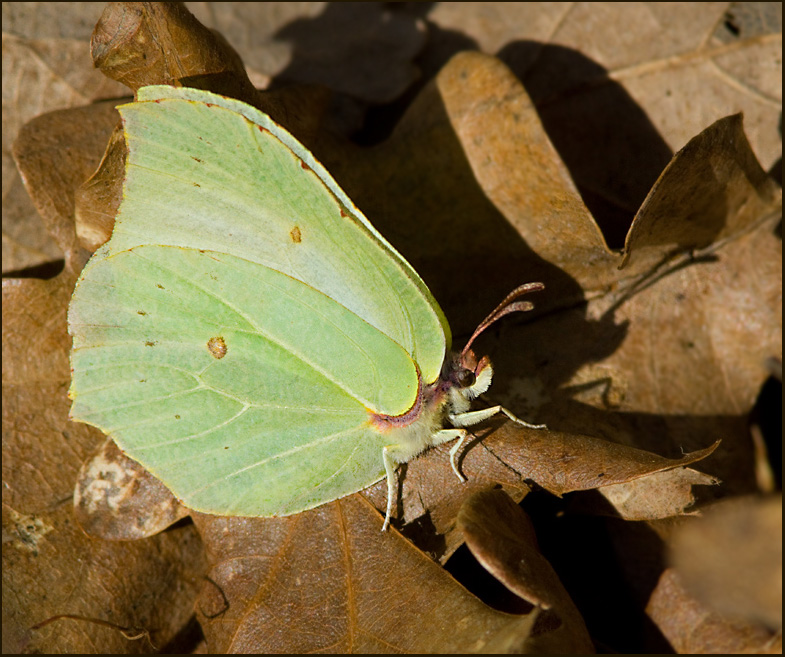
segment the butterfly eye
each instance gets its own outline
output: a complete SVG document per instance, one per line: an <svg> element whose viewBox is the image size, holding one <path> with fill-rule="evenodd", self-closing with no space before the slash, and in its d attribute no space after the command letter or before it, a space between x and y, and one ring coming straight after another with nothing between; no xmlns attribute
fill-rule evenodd
<svg viewBox="0 0 785 657"><path fill-rule="evenodd" d="M468 369L463 369L455 372L455 380L459 387L464 388L470 387L475 384L476 378L475 373Z"/></svg>

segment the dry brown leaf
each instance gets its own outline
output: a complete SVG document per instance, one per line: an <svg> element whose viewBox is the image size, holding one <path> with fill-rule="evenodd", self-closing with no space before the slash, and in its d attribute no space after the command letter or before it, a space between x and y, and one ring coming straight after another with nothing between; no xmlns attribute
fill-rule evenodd
<svg viewBox="0 0 785 657"><path fill-rule="evenodd" d="M593 653L593 647L581 615L560 582L557 574L539 551L534 528L525 512L502 491L494 490L473 494L462 507L457 521L470 549L480 563L509 589L522 598L547 611L539 616L531 641L536 653ZM542 629L548 621L555 624L556 628Z"/></svg>
<svg viewBox="0 0 785 657"><path fill-rule="evenodd" d="M782 652L782 636L770 632L762 626L741 621L734 622L724 619L703 606L686 592L676 572L669 568L662 575L645 611L676 652L683 654L727 654L750 653L777 654Z"/></svg>
<svg viewBox="0 0 785 657"><path fill-rule="evenodd" d="M655 183L635 217L627 235L621 267L629 267L631 260L639 263L634 270L641 271L643 266L656 267L668 256L667 251L678 252L704 248L727 239L733 239L753 228L776 209L777 198L781 199L781 190L760 166L750 147L743 129L741 113L717 121L690 141L676 154Z"/></svg>
<svg viewBox="0 0 785 657"><path fill-rule="evenodd" d="M511 3L446 3L431 11L402 9L388 32L408 39L396 66L405 72L418 45L417 17L429 14L431 40L420 62L442 62L461 39L436 27L445 11L466 17L490 12L529 12L533 20L519 22L538 40L546 34L568 46L577 36L604 34L618 24L607 16L644 11L658 15L659 26L633 21L653 34L642 49L633 29L613 32L634 37L627 45L606 37L588 42L584 51L609 69L605 71L568 47L514 42L501 54L525 80L526 91L498 61L478 54L458 56L417 98L388 141L366 150L326 139L321 124L324 103L295 91L276 106L275 94L261 94L255 103L304 140L374 223L419 270L444 307L457 336L468 331L510 289L525 280L544 279L548 289L537 302L538 311L524 327L501 326L499 342L484 337L499 375L491 391L525 419L547 421L558 447L566 435L578 462L558 473L547 445L529 452L531 464L511 469L507 463L526 444L519 431L506 452L496 452L496 434L483 436L460 459L469 484L461 484L449 468L446 449L434 450L404 467L399 510L406 534L435 558L445 561L461 540L454 524L458 507L469 494L501 482L515 499L526 493L521 475L527 468L570 480L598 474L597 463L629 471L624 452L614 452L614 442L672 458L671 469L685 450L700 450L722 438L723 443L705 467L729 481L723 491L748 491L755 481L745 417L766 374L765 359L781 355L781 244L765 215L779 210L779 194L752 161L738 119L712 122L745 108L755 153L770 153L772 141L763 130L776 93L767 70L752 81L743 56L764 60L774 41L764 33L741 42L703 38L720 25L724 8L671 10L684 23L662 40L665 15L655 7L575 6L564 10ZM60 119L40 131L53 158L32 156L30 170L65 174L65 183L41 177L30 189L61 243L72 249L73 273L82 265L73 241L71 186L101 151L86 154L56 135L72 132L91 144L89 114L70 125ZM16 463L39 463L41 451L61 449L67 375L52 387L8 387L14 396L4 395L4 423L55 441L33 445L7 459L9 476L23 502L29 493L57 498L46 477L16 478ZM617 271L621 256L606 248L604 239L619 247L631 217L675 150L695 136L697 141L675 157L669 170L691 172L707 158L721 175L707 182L705 169L692 183L715 201L709 223L674 237L680 217L658 215L680 189L664 177L638 215L628 269ZM693 471L677 469L607 488L623 515L649 517L682 512L693 494L684 479ZM4 361L4 384L26 370L46 372L47 360L26 359L30 326L60 323L73 277L50 284L3 282L39 307L19 320L8 347L22 346L21 359ZM213 61L193 51L212 36L189 39L188 31L166 43L200 64L188 74L202 75L205 60L217 62L217 70L241 71L219 40L205 51L220 54ZM698 96L689 88L690 77L713 68L725 91L746 85L751 103L716 102L717 95ZM519 650L533 617L499 624L484 650ZM31 519L23 505L15 508L7 526L32 527L18 542L46 543L51 522ZM506 25L464 21L483 43L508 33ZM296 39L337 16L316 7L294 33ZM113 197L102 182L84 193L83 208L112 216L94 200ZM243 7L224 2L212 14L244 29ZM117 36L147 33L159 39L167 30L167 20L151 31L150 15ZM55 411L49 435L36 424L39 393ZM670 98L659 107L639 107L605 73L639 97ZM675 248L708 244L696 257L667 262ZM252 535L239 530L236 546L245 554L259 554ZM303 529L304 554L325 536ZM597 460L596 441L570 433L606 438L604 462ZM686 196L683 218L706 208ZM51 356L67 348L64 334L48 344ZM174 55L164 47L158 61L170 73ZM296 633L298 615L309 608L285 608ZM79 464L64 458L67 476L73 483ZM349 541L364 533L363 523L342 534ZM349 498L311 514L331 513L349 503ZM378 508L383 484L366 492ZM363 34L375 35L378 7ZM86 434L79 458L93 449L88 430ZM703 111L684 112L685 103L702 104ZM257 608L241 599L233 612ZM117 160L106 178L117 185ZM62 410L48 400L59 395L64 400ZM289 72L313 55L302 53ZM62 153L77 158L62 167ZM658 623L677 623L662 612ZM584 205L604 211L593 218ZM257 627L237 621L230 629ZM271 4L264 11L291 11ZM159 16L179 9L155 8ZM658 136L646 115L664 132ZM138 83L163 82L143 76Z"/></svg>
<svg viewBox="0 0 785 657"><path fill-rule="evenodd" d="M4 279L3 288L3 652L148 652L152 649L146 640L130 641L120 630L100 624L106 622L119 626L145 629L154 643L161 647L171 640L188 621L204 563L200 541L191 526L156 536L148 542L118 543L90 540L74 522L72 497L74 482L83 460L102 439L101 432L85 425L75 425L68 420L69 402L66 395L70 377L68 362L69 339L65 326L65 312L75 279L65 273L49 281L26 279ZM79 616L87 620L60 618L37 630L34 625L64 614Z"/></svg>
<svg viewBox="0 0 785 657"><path fill-rule="evenodd" d="M455 475L450 464L449 446L439 446L403 465L400 470L397 495L393 512L393 525L400 528L402 534L443 565L463 542L463 537L456 524L456 518L461 507L472 494L500 485L516 501L523 499L529 488L520 475L500 459L494 457L488 458L488 453L480 449L472 449L473 440L457 459L460 469L467 481L463 482ZM383 480L361 493L383 514L385 510L387 501L387 483Z"/></svg>
<svg viewBox="0 0 785 657"><path fill-rule="evenodd" d="M3 286L3 482L3 502L21 513L41 513L71 499L75 479L83 460L101 439L101 433L89 426L71 424L67 419L70 404L67 395L70 379L68 356L70 339L65 329L66 309L75 279L62 275L50 281L27 279L3 279Z"/></svg>
<svg viewBox="0 0 785 657"><path fill-rule="evenodd" d="M588 436L526 429L509 422L485 437L477 447L486 450L518 473L523 479L533 481L553 494L560 496L568 492L598 488L632 481L648 475L681 467L705 458L719 447L717 443L705 449L684 455L681 459L667 459L651 453Z"/></svg>
<svg viewBox="0 0 785 657"><path fill-rule="evenodd" d="M747 497L721 501L704 512L703 517L694 519L684 524L672 538L671 561L684 588L707 608L730 620L741 620L764 625L773 631L781 631L782 623L782 502L781 495L767 498Z"/></svg>
<svg viewBox="0 0 785 657"><path fill-rule="evenodd" d="M3 272L12 272L43 265L62 258L62 251L41 223L41 219L22 186L17 169L12 159L11 148L22 126L36 116L51 110L84 105L97 98L122 94L121 87L90 67L87 39L101 8L94 5L72 6L68 13L68 20L62 20L63 8L53 3L42 3L32 6L27 3L3 3L3 132Z"/></svg>
<svg viewBox="0 0 785 657"><path fill-rule="evenodd" d="M722 483L708 475L689 468L679 468L657 472L645 477L599 489L599 493L611 504L615 513L627 520L656 520L695 512L691 508L695 502L693 487L715 485Z"/></svg>
<svg viewBox="0 0 785 657"><path fill-rule="evenodd" d="M585 293L608 286L617 276L618 255L608 249L601 231L582 200L569 171L559 157L543 127L540 116L521 83L500 60L478 53L461 53L453 58L436 77L436 84L451 128L459 141L472 172L483 193L543 262L531 261L524 275L528 278L545 282L550 306L559 298L559 306L574 300L576 281ZM479 251L488 257L508 248L504 243L491 244ZM561 271L560 277L554 280L549 274L556 267Z"/></svg>
<svg viewBox="0 0 785 657"><path fill-rule="evenodd" d="M125 137L121 125L118 120L110 137L103 157L96 171L76 189L74 201L75 228L79 244L91 254L110 238L116 216L122 197L122 182L124 178L126 155Z"/></svg>
<svg viewBox="0 0 785 657"><path fill-rule="evenodd" d="M118 81L134 91L155 79L161 84L173 84L178 82L199 88L209 88L216 92L243 99L252 98L256 93L246 74L241 60L226 42L205 27L180 3L158 3L127 2L108 4L96 26L90 43L94 65L108 77Z"/></svg>
<svg viewBox="0 0 785 657"><path fill-rule="evenodd" d="M90 536L107 540L135 540L155 535L190 513L159 480L154 477L137 462L125 456L111 439L107 439L92 457L85 461L79 473L74 493L74 511L76 519L82 529Z"/></svg>
<svg viewBox="0 0 785 657"><path fill-rule="evenodd" d="M694 502L692 485L717 485L715 478L683 467L708 457L719 444L686 455L679 459L666 459L649 452L586 436L522 428L508 422L498 428L475 429L476 439L465 446L458 460L459 466L467 481L461 483L450 467L449 446L437 447L404 465L399 476L399 494L393 516L398 518L403 534L444 564L463 540L455 524L458 511L473 494L500 484L516 502L521 500L528 489L527 482L531 482L558 496L575 491L600 489L611 504L611 509L594 507L594 512L609 513L631 520L657 519L687 513ZM382 481L362 493L382 512L386 509L386 482Z"/></svg>
<svg viewBox="0 0 785 657"><path fill-rule="evenodd" d="M95 171L108 138L117 123L117 116L113 102L47 113L34 119L22 127L14 144L14 157L25 186L49 232L65 255L66 266L74 281L90 254L77 242L74 224L74 202L76 189Z"/></svg>
<svg viewBox="0 0 785 657"><path fill-rule="evenodd" d="M211 652L281 652L304 653L318 651L356 653L384 652L494 652L502 641L508 651L525 651L534 616L515 616L491 610L458 584L436 564L393 531L380 533L382 518L360 496L352 495L314 510L282 519L248 519L195 515L195 520L208 550L213 567L196 608Z"/></svg>
<svg viewBox="0 0 785 657"><path fill-rule="evenodd" d="M160 535L148 542L114 543L90 540L74 523L71 504L69 499L60 506L32 515L7 505L3 506L3 650L4 654L33 653L102 653L151 652L151 645L146 640L130 641L121 631L101 625L100 621L148 631L154 645L160 648L170 641L187 624L204 566L201 544L192 527L184 527ZM59 619L38 630L33 626L61 614L78 615L87 620Z"/></svg>
<svg viewBox="0 0 785 657"><path fill-rule="evenodd" d="M753 149L767 171L781 156L781 136L778 131L782 91L781 46L782 12L776 3L646 4L595 3L570 5L549 3L440 3L428 16L445 33L465 32L477 42L483 52L499 56L523 82L541 113L548 131L589 204L620 245L632 217L673 152L714 121L743 111Z"/></svg>

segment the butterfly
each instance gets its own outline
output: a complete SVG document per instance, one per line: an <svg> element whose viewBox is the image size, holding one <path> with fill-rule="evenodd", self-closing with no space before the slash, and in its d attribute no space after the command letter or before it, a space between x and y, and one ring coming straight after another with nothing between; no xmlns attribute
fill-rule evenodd
<svg viewBox="0 0 785 657"><path fill-rule="evenodd" d="M493 371L488 357L477 358L470 346L479 334L503 315L533 308L521 295L544 289L540 282L517 287L480 325L461 352L451 353L451 333L443 312L419 275L369 222L306 147L264 113L242 102L198 89L152 86L139 89L136 101L120 106L128 152L123 193L111 239L95 252L79 277L69 308L68 323L72 338L71 419L98 427L170 489L185 506L210 514L264 517L292 515L358 491L387 477L388 499L383 530L390 524L397 467L431 446L457 440L450 452L452 468L462 478L454 458L470 426L501 412L521 423L502 407L471 411L469 402L490 387Z"/></svg>

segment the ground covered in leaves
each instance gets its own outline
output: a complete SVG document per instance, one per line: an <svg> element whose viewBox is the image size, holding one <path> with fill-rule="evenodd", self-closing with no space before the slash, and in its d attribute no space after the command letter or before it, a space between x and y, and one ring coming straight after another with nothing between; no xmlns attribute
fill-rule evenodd
<svg viewBox="0 0 785 657"><path fill-rule="evenodd" d="M64 13L63 3L3 3L3 652L590 652L781 652L781 3L583 3L197 3L181 4L83 3ZM92 252L109 237L122 190L124 143L114 105L144 84L178 84L202 87L243 100L267 112L311 149L379 230L414 265L443 307L459 348L485 314L511 289L528 280L545 283L532 314L500 324L476 345L493 360L497 376L487 398L548 427L538 431L499 421L478 426L459 459L465 485L451 472L447 445L403 465L392 531L381 534L385 483L292 518L220 518L191 512L96 429L69 421L67 306L77 277Z"/></svg>

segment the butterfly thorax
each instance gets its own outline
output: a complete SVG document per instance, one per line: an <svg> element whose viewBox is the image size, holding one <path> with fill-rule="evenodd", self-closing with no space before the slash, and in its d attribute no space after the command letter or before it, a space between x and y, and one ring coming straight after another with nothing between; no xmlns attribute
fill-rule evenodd
<svg viewBox="0 0 785 657"><path fill-rule="evenodd" d="M409 410L402 414L395 416L371 413L371 423L382 432L403 428L415 424L441 426L445 416L463 413L468 410L471 400L486 391L491 383L493 372L490 361L486 356L478 360L473 351L469 350L461 353L452 353L446 358L439 378L431 384L423 384L418 370L418 392L415 402Z"/></svg>

